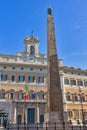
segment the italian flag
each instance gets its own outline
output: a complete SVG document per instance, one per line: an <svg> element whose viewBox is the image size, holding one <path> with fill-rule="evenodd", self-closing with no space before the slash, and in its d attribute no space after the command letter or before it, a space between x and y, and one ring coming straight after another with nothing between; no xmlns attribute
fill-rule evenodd
<svg viewBox="0 0 87 130"><path fill-rule="evenodd" d="M26 88L25 99L28 100L29 98L29 90L27 85Z"/></svg>

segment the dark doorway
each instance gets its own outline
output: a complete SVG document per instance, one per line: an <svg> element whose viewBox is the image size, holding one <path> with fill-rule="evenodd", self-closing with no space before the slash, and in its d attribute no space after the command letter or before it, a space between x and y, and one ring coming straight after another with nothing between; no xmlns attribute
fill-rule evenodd
<svg viewBox="0 0 87 130"><path fill-rule="evenodd" d="M22 116L20 115L18 115L17 119L17 123L20 124L22 123Z"/></svg>
<svg viewBox="0 0 87 130"><path fill-rule="evenodd" d="M28 108L28 124L32 124L35 123L35 109L30 108L29 110Z"/></svg>

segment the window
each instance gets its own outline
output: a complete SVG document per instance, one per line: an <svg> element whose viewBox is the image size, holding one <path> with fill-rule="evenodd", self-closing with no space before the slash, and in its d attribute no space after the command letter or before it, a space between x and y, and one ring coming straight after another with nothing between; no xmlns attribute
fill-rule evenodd
<svg viewBox="0 0 87 130"><path fill-rule="evenodd" d="M35 100L37 97L37 96L36 92L30 91L30 92L29 96L30 94L30 99L31 99Z"/></svg>
<svg viewBox="0 0 87 130"><path fill-rule="evenodd" d="M67 73L66 71L65 73Z"/></svg>
<svg viewBox="0 0 87 130"><path fill-rule="evenodd" d="M75 119L79 119L79 110L77 109L74 110L75 118Z"/></svg>
<svg viewBox="0 0 87 130"><path fill-rule="evenodd" d="M64 80L64 84L69 85L69 80L65 78Z"/></svg>
<svg viewBox="0 0 87 130"><path fill-rule="evenodd" d="M5 99L5 90L1 90L0 93L0 99Z"/></svg>
<svg viewBox="0 0 87 130"><path fill-rule="evenodd" d="M85 102L85 98L84 94L80 94L80 98L81 102Z"/></svg>
<svg viewBox="0 0 87 130"><path fill-rule="evenodd" d="M1 75L1 81L7 81L7 75Z"/></svg>
<svg viewBox="0 0 87 130"><path fill-rule="evenodd" d="M71 93L66 93L66 99L67 101L71 101L70 94Z"/></svg>
<svg viewBox="0 0 87 130"><path fill-rule="evenodd" d="M87 86L87 81L84 81L84 84L86 88Z"/></svg>
<svg viewBox="0 0 87 130"><path fill-rule="evenodd" d="M33 71L33 68L30 68L31 71Z"/></svg>
<svg viewBox="0 0 87 130"><path fill-rule="evenodd" d="M23 91L21 89L19 92L18 99L21 100L23 99Z"/></svg>
<svg viewBox="0 0 87 130"><path fill-rule="evenodd" d="M30 99L33 99L33 91L31 89L30 94Z"/></svg>
<svg viewBox="0 0 87 130"><path fill-rule="evenodd" d="M71 85L76 85L76 80L72 79L71 80Z"/></svg>
<svg viewBox="0 0 87 130"><path fill-rule="evenodd" d="M35 77L34 76L30 76L29 78L29 82L32 83L34 83Z"/></svg>
<svg viewBox="0 0 87 130"><path fill-rule="evenodd" d="M31 46L30 49L30 53L31 55L34 54L34 46Z"/></svg>
<svg viewBox="0 0 87 130"><path fill-rule="evenodd" d="M84 112L85 119L87 119L87 112Z"/></svg>
<svg viewBox="0 0 87 130"><path fill-rule="evenodd" d="M6 66L4 66L4 69L6 69Z"/></svg>
<svg viewBox="0 0 87 130"><path fill-rule="evenodd" d="M71 119L72 117L72 111L71 110L67 110L68 118Z"/></svg>
<svg viewBox="0 0 87 130"><path fill-rule="evenodd" d="M15 67L12 67L12 69L15 69Z"/></svg>
<svg viewBox="0 0 87 130"><path fill-rule="evenodd" d="M36 92L33 92L33 98L34 100L37 99L37 95Z"/></svg>
<svg viewBox="0 0 87 130"><path fill-rule="evenodd" d="M83 82L80 80L78 80L78 86L83 86Z"/></svg>
<svg viewBox="0 0 87 130"><path fill-rule="evenodd" d="M11 80L13 83L15 81L15 77L16 76L12 75Z"/></svg>
<svg viewBox="0 0 87 130"><path fill-rule="evenodd" d="M19 76L19 82L21 82L21 83L25 81L25 77L23 76Z"/></svg>
<svg viewBox="0 0 87 130"><path fill-rule="evenodd" d="M14 99L14 93L10 93L10 99Z"/></svg>
<svg viewBox="0 0 87 130"><path fill-rule="evenodd" d="M42 91L40 91L40 98L41 100L44 99L44 92Z"/></svg>
<svg viewBox="0 0 87 130"><path fill-rule="evenodd" d="M14 90L10 90L10 97L8 98L13 99L14 99Z"/></svg>
<svg viewBox="0 0 87 130"><path fill-rule="evenodd" d="M77 102L78 101L78 97L77 94L73 94L73 102Z"/></svg>
<svg viewBox="0 0 87 130"><path fill-rule="evenodd" d="M42 71L42 69L39 70Z"/></svg>
<svg viewBox="0 0 87 130"><path fill-rule="evenodd" d="M38 77L38 82L40 83L44 83L44 77Z"/></svg>

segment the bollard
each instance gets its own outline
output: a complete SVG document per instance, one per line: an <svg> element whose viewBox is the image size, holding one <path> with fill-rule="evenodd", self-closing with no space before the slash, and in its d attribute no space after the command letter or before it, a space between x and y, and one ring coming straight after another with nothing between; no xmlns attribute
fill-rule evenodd
<svg viewBox="0 0 87 130"><path fill-rule="evenodd" d="M18 125L17 130L19 130L19 123L18 122L17 127Z"/></svg>
<svg viewBox="0 0 87 130"><path fill-rule="evenodd" d="M26 130L26 122L24 122L24 130Z"/></svg>
<svg viewBox="0 0 87 130"><path fill-rule="evenodd" d="M47 130L47 122L46 124L46 130Z"/></svg>
<svg viewBox="0 0 87 130"><path fill-rule="evenodd" d="M37 130L39 129L39 125L38 127L39 123L37 123Z"/></svg>
<svg viewBox="0 0 87 130"><path fill-rule="evenodd" d="M73 127L71 119L70 122L72 130L73 130Z"/></svg>
<svg viewBox="0 0 87 130"><path fill-rule="evenodd" d="M7 130L9 130L9 122L7 125Z"/></svg>
<svg viewBox="0 0 87 130"><path fill-rule="evenodd" d="M56 121L55 123L55 130L56 130Z"/></svg>
<svg viewBox="0 0 87 130"><path fill-rule="evenodd" d="M63 130L65 130L65 122L63 120Z"/></svg>

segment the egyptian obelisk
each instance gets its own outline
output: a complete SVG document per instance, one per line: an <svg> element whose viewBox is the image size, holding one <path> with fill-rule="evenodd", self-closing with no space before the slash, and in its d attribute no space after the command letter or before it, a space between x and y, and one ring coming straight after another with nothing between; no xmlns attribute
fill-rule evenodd
<svg viewBox="0 0 87 130"><path fill-rule="evenodd" d="M48 87L47 102L47 109L46 118L46 122L58 122L63 120L63 105L62 92L60 82L59 70L58 59L56 45L55 27L54 24L54 18L52 14L52 9L50 8L48 8L48 12L47 27L47 39L48 55L47 59L48 57L48 74L47 72L48 76L47 74Z"/></svg>

